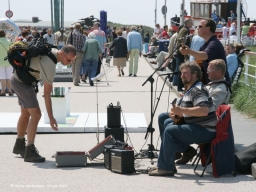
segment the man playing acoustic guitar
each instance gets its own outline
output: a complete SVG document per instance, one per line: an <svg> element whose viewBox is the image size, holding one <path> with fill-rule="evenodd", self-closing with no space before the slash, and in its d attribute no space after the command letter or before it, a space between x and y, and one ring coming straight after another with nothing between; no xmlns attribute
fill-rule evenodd
<svg viewBox="0 0 256 192"><path fill-rule="evenodd" d="M176 106L170 110L169 116L174 120L175 116L184 117L185 124L177 125L170 123L163 129L161 135L162 141L159 154L157 168L149 172L149 176L173 176L177 171L174 164L175 156L176 152L189 152L191 149L190 144L208 141L214 139L216 134L216 130L217 118L215 112L215 107L207 89L200 81L202 73L200 68L197 63L193 62L187 62L180 65L181 77L184 84L187 89L182 98L178 101Z"/></svg>

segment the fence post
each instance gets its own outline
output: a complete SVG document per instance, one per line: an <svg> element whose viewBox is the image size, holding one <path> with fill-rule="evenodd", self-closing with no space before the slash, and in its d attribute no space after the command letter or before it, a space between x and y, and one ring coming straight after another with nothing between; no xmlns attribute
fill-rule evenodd
<svg viewBox="0 0 256 192"><path fill-rule="evenodd" d="M245 74L244 72L245 76L245 84L248 84L248 65L249 59L249 55L246 55L245 64Z"/></svg>

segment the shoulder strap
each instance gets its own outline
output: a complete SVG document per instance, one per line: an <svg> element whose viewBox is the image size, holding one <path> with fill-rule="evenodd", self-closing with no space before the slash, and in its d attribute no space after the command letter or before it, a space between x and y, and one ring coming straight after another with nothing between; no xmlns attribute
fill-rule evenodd
<svg viewBox="0 0 256 192"><path fill-rule="evenodd" d="M51 52L46 55L49 57L56 65L57 63L57 59L52 52Z"/></svg>
<svg viewBox="0 0 256 192"><path fill-rule="evenodd" d="M70 41L72 46L73 44L73 31L72 31L70 36L71 40Z"/></svg>
<svg viewBox="0 0 256 192"><path fill-rule="evenodd" d="M7 51L7 50L4 45L0 42L3 48Z"/></svg>
<svg viewBox="0 0 256 192"><path fill-rule="evenodd" d="M221 81L217 82L211 82L206 85L210 85L210 86L214 84L222 84L222 83L226 85L226 89L228 92L228 89L231 94L232 94L231 88L229 83L225 81Z"/></svg>

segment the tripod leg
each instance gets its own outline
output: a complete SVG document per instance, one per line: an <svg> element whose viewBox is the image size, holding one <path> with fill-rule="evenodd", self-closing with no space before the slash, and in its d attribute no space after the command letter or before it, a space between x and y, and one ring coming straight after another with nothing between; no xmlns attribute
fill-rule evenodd
<svg viewBox="0 0 256 192"><path fill-rule="evenodd" d="M98 109L98 90L97 83L98 85L97 81L95 81L96 85L96 96L97 104L96 102L97 108L97 141L99 145L99 122Z"/></svg>
<svg viewBox="0 0 256 192"><path fill-rule="evenodd" d="M103 64L101 65L105 74L106 79L107 83L107 85L109 85L108 78L107 80L107 75L104 67Z"/></svg>

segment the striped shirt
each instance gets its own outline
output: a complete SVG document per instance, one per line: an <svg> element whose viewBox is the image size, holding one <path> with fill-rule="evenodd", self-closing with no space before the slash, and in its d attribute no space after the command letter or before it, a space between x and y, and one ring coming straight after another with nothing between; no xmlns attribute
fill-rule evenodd
<svg viewBox="0 0 256 192"><path fill-rule="evenodd" d="M212 99L209 94L208 90L205 85L204 85L200 82L196 82L193 86L191 90L189 90L185 93L181 102L181 107L190 108L199 106L202 107L207 107L209 108L209 112L207 116L196 117L194 116L189 116L185 114L183 114L185 122L188 124L197 124L208 129L209 130L215 132L216 130L217 119L215 110L215 106Z"/></svg>
<svg viewBox="0 0 256 192"><path fill-rule="evenodd" d="M68 37L67 44L71 44L71 35L73 40L72 46L73 45L75 47L76 51L81 52L82 49L85 41L86 41L86 36L85 36L78 31L79 30L74 30L74 31L70 33Z"/></svg>

